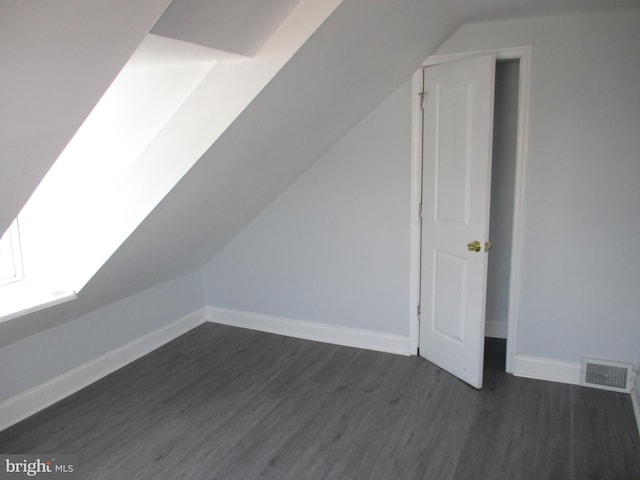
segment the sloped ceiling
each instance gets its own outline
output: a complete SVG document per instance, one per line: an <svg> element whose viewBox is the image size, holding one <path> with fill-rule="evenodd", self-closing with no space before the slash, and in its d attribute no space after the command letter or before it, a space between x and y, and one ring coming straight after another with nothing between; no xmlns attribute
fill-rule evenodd
<svg viewBox="0 0 640 480"><path fill-rule="evenodd" d="M0 235L9 226L40 181L77 130L93 107L169 4L171 0L150 0L143 2L131 2L127 0L61 0L53 2L44 2L37 0L0 0Z"/></svg>
<svg viewBox="0 0 640 480"><path fill-rule="evenodd" d="M410 76L420 63L463 23L474 20L601 9L604 3L597 0L392 0L345 0L339 7L138 228L82 291L79 300L38 313L0 324L0 346L76 317L119 299L197 269L228 242L253 218L320 156L401 82ZM13 144L13 156L7 157L7 138L0 137L3 164L0 190L29 170L31 176L2 197L2 214L11 220L47 166L57 155L73 132L68 126L80 124L100 86L107 87L123 58L137 37L132 34L128 41L115 47L110 69L88 69L79 62L70 66L81 76L96 80L90 93L80 106L69 111L71 92L61 86L67 76L63 68L53 68L57 90L39 81L30 86L35 98L11 103L16 115L29 111L36 100L47 105L48 115L38 121L39 129L28 130L24 121L21 133L25 146ZM216 42L213 36L203 40L207 24L179 15L170 8L155 29L180 39ZM192 6L202 5L213 19L218 5L218 21L228 15L237 19L240 12L232 0L188 3ZM29 145L43 131L56 125L54 114L63 119L67 130L57 135L57 141L33 151ZM256 25L257 35L227 47L244 53L254 51L266 34ZM276 21L291 4L290 0L275 0L276 12L267 23ZM607 2L607 8L637 6L637 2L625 0ZM10 53L15 64L20 54L21 44L13 42ZM89 51L108 50L102 42ZM122 1L121 10L128 11L133 7ZM247 1L247 5L257 8L261 2ZM3 126L9 119L2 113ZM174 14L177 24L169 22Z"/></svg>
<svg viewBox="0 0 640 480"><path fill-rule="evenodd" d="M299 0L246 0L240 1L218 0L174 0L154 27L152 33L246 56L253 56L265 42L270 35L283 21Z"/></svg>

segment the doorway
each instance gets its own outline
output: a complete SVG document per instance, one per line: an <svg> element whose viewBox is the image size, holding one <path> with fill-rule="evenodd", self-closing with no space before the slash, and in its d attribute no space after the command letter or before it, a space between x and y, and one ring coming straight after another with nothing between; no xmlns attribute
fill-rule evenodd
<svg viewBox="0 0 640 480"><path fill-rule="evenodd" d="M480 53L495 56L495 93L492 167L493 173L491 179L490 240L496 246L488 257L488 265L486 271L486 295L482 313L481 354L484 347L484 336L507 339L506 371L511 372L511 366L514 362L517 325L518 275L520 252L520 224L524 179L525 140L528 105L528 78L530 51L528 47ZM420 240L417 235L421 233L421 225L412 222L412 278L413 292L412 299L419 307L410 325L410 348L424 356L424 351L419 351L421 288L419 266L421 262ZM412 201L418 210L422 206L422 166L419 162L422 158L422 113L414 107L414 157L412 191ZM477 57L478 53L432 57L425 63L424 67ZM414 76L414 91L421 99L422 87L418 73L422 78L422 69Z"/></svg>
<svg viewBox="0 0 640 480"><path fill-rule="evenodd" d="M490 237L495 247L488 257L487 287L485 324L485 336L508 339L509 289L513 226L513 207L517 136L519 59L513 60L500 60L496 61L493 136L490 224Z"/></svg>

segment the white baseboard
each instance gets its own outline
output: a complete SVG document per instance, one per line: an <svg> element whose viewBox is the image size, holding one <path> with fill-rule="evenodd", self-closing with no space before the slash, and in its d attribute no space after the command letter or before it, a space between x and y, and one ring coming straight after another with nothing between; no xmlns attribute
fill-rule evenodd
<svg viewBox="0 0 640 480"><path fill-rule="evenodd" d="M207 319L212 322L231 326L235 326L309 340L403 355L409 355L409 337L368 330L351 328L298 320L208 306L207 311Z"/></svg>
<svg viewBox="0 0 640 480"><path fill-rule="evenodd" d="M206 309L201 308L159 329L77 367L33 388L0 403L0 431L28 417L83 388L141 357L185 333L206 321Z"/></svg>
<svg viewBox="0 0 640 480"><path fill-rule="evenodd" d="M206 321L310 340L403 355L410 355L409 338L375 331L336 326L208 306L197 310L161 328L52 379L27 391L0 403L0 431L30 416L130 363L185 333ZM513 362L513 374L518 376L577 385L580 383L580 364L533 356L516 355ZM631 395L637 422L640 433L640 377L637 378Z"/></svg>
<svg viewBox="0 0 640 480"><path fill-rule="evenodd" d="M485 337L508 339L508 322L485 320Z"/></svg>
<svg viewBox="0 0 640 480"><path fill-rule="evenodd" d="M523 355L516 355L512 365L512 373L517 376L556 382L578 385L580 384L580 377L581 367L580 363L576 363L547 358Z"/></svg>
<svg viewBox="0 0 640 480"><path fill-rule="evenodd" d="M631 397L635 415L639 436L640 434L640 372L636 371L634 378L634 386L631 392Z"/></svg>

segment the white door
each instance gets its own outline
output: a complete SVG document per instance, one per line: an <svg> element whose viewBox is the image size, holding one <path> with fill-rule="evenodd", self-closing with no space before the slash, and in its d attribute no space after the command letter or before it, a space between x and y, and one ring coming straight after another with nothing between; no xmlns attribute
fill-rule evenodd
<svg viewBox="0 0 640 480"><path fill-rule="evenodd" d="M434 66L424 69L423 165L422 206L422 241L420 339L420 355L477 388L482 388L486 287L490 195L495 65L495 56L483 56Z"/></svg>

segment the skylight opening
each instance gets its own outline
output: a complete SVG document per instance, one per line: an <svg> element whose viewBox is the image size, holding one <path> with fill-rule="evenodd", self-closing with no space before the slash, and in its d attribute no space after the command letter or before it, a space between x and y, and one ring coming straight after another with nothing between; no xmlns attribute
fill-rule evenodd
<svg viewBox="0 0 640 480"><path fill-rule="evenodd" d="M17 219L0 242L0 320L15 317L17 312L33 311L35 304L49 304L63 298L73 298L128 236L142 218L128 218L128 211L137 212L136 207L128 197L125 204L120 192L122 183L147 147L162 130L215 65L221 52L204 47L155 35L148 35L103 96L37 188L19 215L20 229L18 234ZM171 167L160 163L136 187L142 200L146 194L153 193L154 183L163 178L163 169Z"/></svg>

